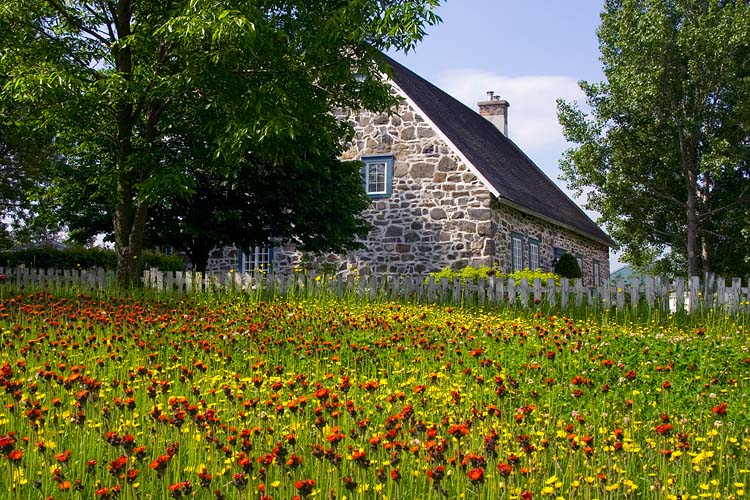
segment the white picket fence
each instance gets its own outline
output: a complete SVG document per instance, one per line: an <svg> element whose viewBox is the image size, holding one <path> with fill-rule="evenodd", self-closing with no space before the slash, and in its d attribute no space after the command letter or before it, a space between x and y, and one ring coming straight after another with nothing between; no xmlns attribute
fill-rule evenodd
<svg viewBox="0 0 750 500"><path fill-rule="evenodd" d="M313 297L335 296L341 298L351 296L364 297L374 300L403 300L436 303L522 307L537 307L541 304L562 310L572 307L584 307L600 309L653 308L671 312L684 311L690 312L714 310L730 313L750 313L749 286L742 286L741 278L733 278L730 282L714 276L669 279L662 277L633 278L627 284L623 279L594 288L584 286L581 280L562 280L558 286L552 278L543 283L538 279L531 282L489 277L474 282L442 279L437 281L429 276L380 275L376 276L320 276L313 273L296 273L292 274L219 272L206 273L178 272L163 272L153 269L144 272L143 281L146 288L155 292L192 293L210 292L259 293ZM4 282L22 286L57 287L77 287L102 290L115 285L115 273L101 269L87 270L44 270L21 268L4 269L0 266L0 274L5 275Z"/></svg>

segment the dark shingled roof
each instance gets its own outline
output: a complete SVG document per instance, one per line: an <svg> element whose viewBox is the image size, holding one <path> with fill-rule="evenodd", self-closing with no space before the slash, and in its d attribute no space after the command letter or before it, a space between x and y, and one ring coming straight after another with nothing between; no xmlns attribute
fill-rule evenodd
<svg viewBox="0 0 750 500"><path fill-rule="evenodd" d="M500 200L535 215L557 223L613 247L613 240L605 233L552 181L526 155L515 143L506 137L489 121L440 89L392 59L384 55L386 61L393 69L392 80L440 130L491 185L497 191Z"/></svg>

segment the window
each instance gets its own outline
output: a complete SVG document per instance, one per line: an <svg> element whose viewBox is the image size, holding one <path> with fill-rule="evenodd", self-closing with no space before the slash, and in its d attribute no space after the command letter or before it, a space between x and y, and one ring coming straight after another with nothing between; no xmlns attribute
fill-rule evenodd
<svg viewBox="0 0 750 500"><path fill-rule="evenodd" d="M240 272L254 273L256 270L265 271L270 271L273 257L273 250L271 246L256 246L249 251L251 252L241 252L240 265Z"/></svg>
<svg viewBox="0 0 750 500"><path fill-rule="evenodd" d="M539 254L540 242L537 240L529 238L529 269L533 271L541 268Z"/></svg>
<svg viewBox="0 0 750 500"><path fill-rule="evenodd" d="M523 270L523 248L522 235L517 233L512 233L511 240L511 247L512 267L514 272Z"/></svg>
<svg viewBox="0 0 750 500"><path fill-rule="evenodd" d="M362 171L365 190L368 195L372 198L381 198L390 196L392 192L392 184L393 160L392 156L377 156L375 157L363 157L364 166Z"/></svg>
<svg viewBox="0 0 750 500"><path fill-rule="evenodd" d="M583 257L579 255L577 255L575 256L580 270L582 275L584 274L584 270L583 263L584 265Z"/></svg>
<svg viewBox="0 0 750 500"><path fill-rule="evenodd" d="M600 265L599 261L595 260L593 262L593 284L598 287L600 284Z"/></svg>

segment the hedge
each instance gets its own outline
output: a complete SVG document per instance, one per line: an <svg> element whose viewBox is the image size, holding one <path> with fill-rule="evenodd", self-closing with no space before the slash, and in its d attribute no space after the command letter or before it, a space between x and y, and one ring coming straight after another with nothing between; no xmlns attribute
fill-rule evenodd
<svg viewBox="0 0 750 500"><path fill-rule="evenodd" d="M63 250L48 246L16 250L0 251L0 265L8 267L16 267L21 264L29 268L48 269L80 269L103 268L107 270L116 269L116 256L114 251L97 247L93 248L73 247ZM162 271L180 271L184 269L184 264L181 257L160 255L148 251L143 253L144 269L157 268Z"/></svg>

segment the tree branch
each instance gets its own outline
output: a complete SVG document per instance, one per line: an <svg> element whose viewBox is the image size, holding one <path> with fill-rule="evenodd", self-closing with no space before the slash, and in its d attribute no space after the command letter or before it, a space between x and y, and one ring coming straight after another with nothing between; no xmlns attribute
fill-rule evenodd
<svg viewBox="0 0 750 500"><path fill-rule="evenodd" d="M83 22L83 21L72 15L66 7L58 0L48 0L51 6L72 25L81 31L89 35L108 47L112 41L102 36L99 32L88 27Z"/></svg>

